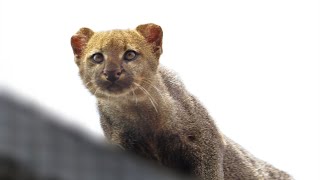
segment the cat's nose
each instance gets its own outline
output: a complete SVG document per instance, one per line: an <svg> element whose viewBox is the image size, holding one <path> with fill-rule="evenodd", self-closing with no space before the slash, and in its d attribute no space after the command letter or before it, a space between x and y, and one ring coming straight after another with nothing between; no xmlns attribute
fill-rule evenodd
<svg viewBox="0 0 320 180"><path fill-rule="evenodd" d="M122 69L117 69L115 70L104 70L103 73L109 81L113 82L117 81L120 77L122 73Z"/></svg>

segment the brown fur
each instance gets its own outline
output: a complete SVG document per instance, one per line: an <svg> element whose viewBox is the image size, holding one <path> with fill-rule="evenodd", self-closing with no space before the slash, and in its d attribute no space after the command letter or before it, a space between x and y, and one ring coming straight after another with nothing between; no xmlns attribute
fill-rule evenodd
<svg viewBox="0 0 320 180"><path fill-rule="evenodd" d="M254 157L244 150L238 145L220 133L214 122L206 110L195 97L185 90L184 86L173 72L159 65L159 59L162 52L162 30L160 26L153 24L139 25L135 30L117 30L102 32L94 32L87 28L80 29L71 39L71 43L82 80L91 93L96 96L101 119L101 125L109 142L120 145L125 149L152 160L171 168L197 176L204 180L229 180L242 179L246 180L267 179L292 179L289 175ZM127 50L133 50L138 53L135 60L129 61L123 60ZM104 61L100 63L93 62L93 53L102 53ZM109 82L108 77L116 75L109 72L118 72L119 79L114 82Z"/></svg>

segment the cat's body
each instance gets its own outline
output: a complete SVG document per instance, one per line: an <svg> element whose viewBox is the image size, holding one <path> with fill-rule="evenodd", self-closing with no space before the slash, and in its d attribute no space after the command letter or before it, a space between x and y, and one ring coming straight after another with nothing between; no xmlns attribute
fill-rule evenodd
<svg viewBox="0 0 320 180"><path fill-rule="evenodd" d="M186 91L183 85L173 72L159 65L159 58L162 52L162 29L158 26L153 24L139 25L135 30L119 30L96 33L86 28L82 28L71 40L76 62L80 69L80 75L86 86L97 98L102 127L106 136L109 141L146 158L154 160L163 165L177 170L197 176L204 180L214 179L225 180L243 179L247 180L264 179L292 179L284 172L276 169L270 165L253 157L239 146L223 135L218 129L204 107L190 93Z"/></svg>

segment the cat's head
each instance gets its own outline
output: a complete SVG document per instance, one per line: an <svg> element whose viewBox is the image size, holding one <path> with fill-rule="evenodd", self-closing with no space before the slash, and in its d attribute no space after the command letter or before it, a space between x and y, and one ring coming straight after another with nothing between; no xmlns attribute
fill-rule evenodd
<svg viewBox="0 0 320 180"><path fill-rule="evenodd" d="M98 97L103 96L123 95L129 93L134 88L142 83L142 81L150 79L155 75L159 64L159 58L162 52L162 30L160 26L153 24L143 24L145 25L140 25L133 30L116 30L101 32L95 32L88 28L81 28L71 39L71 44L75 57L75 61L79 68L80 75L85 85L89 90L90 92Z"/></svg>

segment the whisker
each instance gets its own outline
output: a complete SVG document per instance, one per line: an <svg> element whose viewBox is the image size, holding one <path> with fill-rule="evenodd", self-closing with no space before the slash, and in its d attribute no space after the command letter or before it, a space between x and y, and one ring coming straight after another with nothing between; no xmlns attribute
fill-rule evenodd
<svg viewBox="0 0 320 180"><path fill-rule="evenodd" d="M133 84L137 85L138 88L142 90L142 92L144 92L147 96L151 103L157 113L158 113L158 111L154 102L150 96L151 96L142 86L136 83Z"/></svg>
<svg viewBox="0 0 320 180"><path fill-rule="evenodd" d="M155 104L154 103L149 96L149 99L153 106L156 112L158 113L158 111Z"/></svg>
<svg viewBox="0 0 320 180"><path fill-rule="evenodd" d="M94 87L92 87L87 89L91 92L92 91Z"/></svg>
<svg viewBox="0 0 320 180"><path fill-rule="evenodd" d="M139 87L140 87L151 97L153 101L157 104L155 101L153 97L143 86L136 83L133 84L135 84Z"/></svg>
<svg viewBox="0 0 320 180"><path fill-rule="evenodd" d="M86 83L85 86L86 86L90 83L92 82L90 81Z"/></svg>
<svg viewBox="0 0 320 180"><path fill-rule="evenodd" d="M91 78L93 76L99 66L96 66L90 76ZM85 84L86 88L89 84L90 83L94 82L94 79L93 79L89 81Z"/></svg>
<svg viewBox="0 0 320 180"><path fill-rule="evenodd" d="M135 93L133 88L131 87L130 86L131 92L132 90L133 95L135 98L136 106L137 104L137 100L138 102L137 97Z"/></svg>
<svg viewBox="0 0 320 180"><path fill-rule="evenodd" d="M99 89L100 88L97 88L93 95L95 96L95 95Z"/></svg>
<svg viewBox="0 0 320 180"><path fill-rule="evenodd" d="M161 97L163 100L164 98L160 90L152 84L152 82L146 79L143 80L143 81L155 89Z"/></svg>
<svg viewBox="0 0 320 180"><path fill-rule="evenodd" d="M91 78L95 73L96 71L99 66L96 66L92 72L90 76ZM93 80L95 79L91 80L84 85L86 86L90 83L95 81Z"/></svg>

